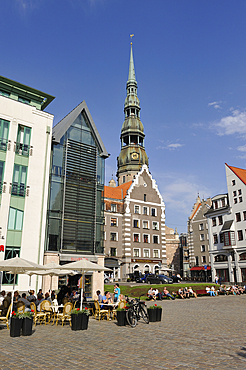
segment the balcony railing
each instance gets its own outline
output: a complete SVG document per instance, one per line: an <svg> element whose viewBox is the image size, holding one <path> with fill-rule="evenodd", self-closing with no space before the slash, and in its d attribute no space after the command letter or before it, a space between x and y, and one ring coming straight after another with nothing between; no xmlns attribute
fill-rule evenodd
<svg viewBox="0 0 246 370"><path fill-rule="evenodd" d="M6 139L0 138L0 150L5 151L7 151L7 146L8 140Z"/></svg>
<svg viewBox="0 0 246 370"><path fill-rule="evenodd" d="M26 189L26 188L25 184L23 184L13 183L12 186L11 194L16 196L25 197Z"/></svg>
<svg viewBox="0 0 246 370"><path fill-rule="evenodd" d="M20 143L16 143L16 147L15 152L20 155L24 156L29 157L30 147L31 146L26 144Z"/></svg>

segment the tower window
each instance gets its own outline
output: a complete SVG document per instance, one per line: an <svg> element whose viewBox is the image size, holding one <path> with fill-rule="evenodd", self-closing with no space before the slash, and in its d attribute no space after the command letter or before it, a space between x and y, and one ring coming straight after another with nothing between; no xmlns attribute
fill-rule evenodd
<svg viewBox="0 0 246 370"><path fill-rule="evenodd" d="M125 176L123 176L123 183L125 183Z"/></svg>
<svg viewBox="0 0 246 370"><path fill-rule="evenodd" d="M146 194L144 194L144 201L146 201L147 197L146 198Z"/></svg>

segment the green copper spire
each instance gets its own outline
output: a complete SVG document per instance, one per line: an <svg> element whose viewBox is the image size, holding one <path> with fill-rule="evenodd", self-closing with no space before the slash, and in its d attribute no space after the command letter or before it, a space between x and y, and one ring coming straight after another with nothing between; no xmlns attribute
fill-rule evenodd
<svg viewBox="0 0 246 370"><path fill-rule="evenodd" d="M118 181L118 186L133 179L135 175L139 172L143 164L148 165L148 158L144 146L144 137L145 137L143 124L140 119L140 102L137 93L137 82L135 77L135 73L133 57L132 42L131 44L130 57L128 81L126 85L127 95L125 100L124 109L125 119L121 131L121 151L119 157L117 158L118 162L118 169L117 173Z"/></svg>

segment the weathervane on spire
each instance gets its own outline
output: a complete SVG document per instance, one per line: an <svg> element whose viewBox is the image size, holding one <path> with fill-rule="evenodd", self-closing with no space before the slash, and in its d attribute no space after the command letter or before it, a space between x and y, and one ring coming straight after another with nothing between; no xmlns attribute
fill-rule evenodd
<svg viewBox="0 0 246 370"><path fill-rule="evenodd" d="M130 35L131 39L131 46L132 44L132 37L135 35L133 34Z"/></svg>

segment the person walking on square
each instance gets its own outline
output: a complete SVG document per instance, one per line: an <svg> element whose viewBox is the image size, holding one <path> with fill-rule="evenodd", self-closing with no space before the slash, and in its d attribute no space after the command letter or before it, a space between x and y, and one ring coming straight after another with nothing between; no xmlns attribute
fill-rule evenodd
<svg viewBox="0 0 246 370"><path fill-rule="evenodd" d="M119 284L117 282L114 286L114 302L117 302L119 298L120 292Z"/></svg>

